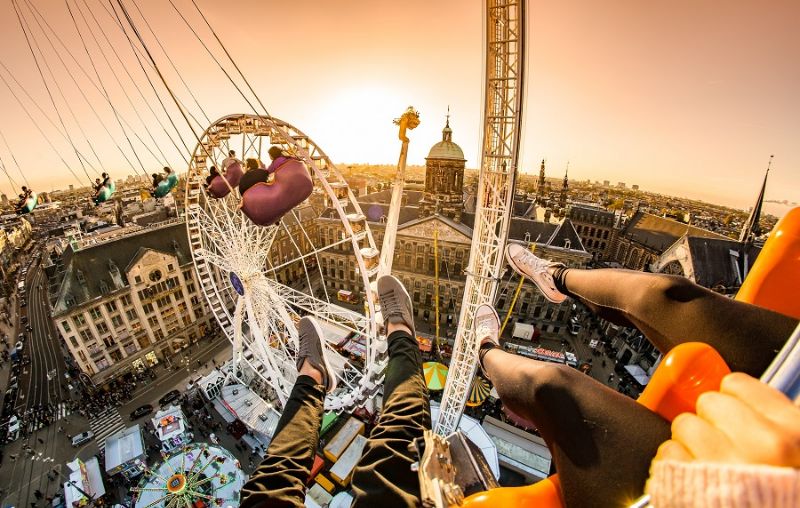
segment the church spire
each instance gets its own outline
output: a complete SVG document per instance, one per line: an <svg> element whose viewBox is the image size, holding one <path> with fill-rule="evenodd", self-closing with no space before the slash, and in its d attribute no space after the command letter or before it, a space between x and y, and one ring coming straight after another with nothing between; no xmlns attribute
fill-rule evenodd
<svg viewBox="0 0 800 508"><path fill-rule="evenodd" d="M566 167L561 191L559 199L559 205L562 211L566 208L566 203L568 188L568 171L569 161Z"/></svg>
<svg viewBox="0 0 800 508"><path fill-rule="evenodd" d="M537 191L537 196L543 197L545 192L545 159L542 159L540 167L540 171L538 180Z"/></svg>
<svg viewBox="0 0 800 508"><path fill-rule="evenodd" d="M761 231L759 223L762 209L768 175L774 155L770 155L768 165L760 191L756 203L742 229L739 240L741 242L751 242L755 237L760 235Z"/></svg>

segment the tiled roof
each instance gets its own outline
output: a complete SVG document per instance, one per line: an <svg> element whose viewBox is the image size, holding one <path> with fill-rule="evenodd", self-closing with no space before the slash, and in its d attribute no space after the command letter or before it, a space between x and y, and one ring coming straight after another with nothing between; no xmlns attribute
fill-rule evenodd
<svg viewBox="0 0 800 508"><path fill-rule="evenodd" d="M85 303L113 291L121 289L129 285L125 272L131 264L148 250L154 250L176 256L181 266L192 262L185 223L177 223L164 227L144 230L116 240L88 247L75 251L69 248L65 251L64 257L65 273L59 289L58 298L54 307L54 315L67 311L69 307ZM67 299L73 299L73 305L66 306Z"/></svg>
<svg viewBox="0 0 800 508"><path fill-rule="evenodd" d="M666 218L638 211L630 220L623 229L621 236L625 237L658 251L662 252L684 235L707 238L715 238L724 240L728 238L720 234L705 230Z"/></svg>

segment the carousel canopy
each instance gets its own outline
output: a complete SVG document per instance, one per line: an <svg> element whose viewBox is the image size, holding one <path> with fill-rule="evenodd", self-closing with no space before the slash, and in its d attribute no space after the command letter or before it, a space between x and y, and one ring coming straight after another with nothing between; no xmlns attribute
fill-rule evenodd
<svg viewBox="0 0 800 508"><path fill-rule="evenodd" d="M427 362L423 364L423 370L426 384L429 390L442 390L444 387L449 368L438 362Z"/></svg>
<svg viewBox="0 0 800 508"><path fill-rule="evenodd" d="M467 402L467 406L473 407L481 405L488 397L491 390L488 382L482 377L476 376L473 381L469 396Z"/></svg>
<svg viewBox="0 0 800 508"><path fill-rule="evenodd" d="M246 476L242 471L238 460L224 448L203 444L190 445L178 448L153 469L146 470L138 486L130 489L134 496L134 508L153 508L179 506L233 507L239 506L240 492L246 480Z"/></svg>

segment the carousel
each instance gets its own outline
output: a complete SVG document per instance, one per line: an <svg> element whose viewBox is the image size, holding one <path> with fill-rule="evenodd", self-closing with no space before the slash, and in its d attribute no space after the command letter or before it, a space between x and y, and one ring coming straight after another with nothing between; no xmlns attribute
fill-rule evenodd
<svg viewBox="0 0 800 508"><path fill-rule="evenodd" d="M239 505L240 491L246 480L246 475L241 469L239 462L233 455L221 447L199 443L181 447L166 455L164 459L157 467L146 470L138 486L131 489L135 508L175 508L189 506L200 508L207 507L235 507Z"/></svg>

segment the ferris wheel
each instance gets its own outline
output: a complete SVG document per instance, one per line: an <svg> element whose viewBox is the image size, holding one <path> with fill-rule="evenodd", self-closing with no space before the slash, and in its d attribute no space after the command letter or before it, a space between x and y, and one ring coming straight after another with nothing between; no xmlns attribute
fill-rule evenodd
<svg viewBox="0 0 800 508"><path fill-rule="evenodd" d="M372 399L381 383L386 360L386 343L379 335L375 317L374 284L378 269L379 254L365 217L344 179L319 146L297 128L273 117L245 114L224 116L209 126L200 138L190 162L186 187L186 221L191 249L201 289L219 325L233 345L235 373L246 371L261 380L282 406L288 397L297 375L296 358L298 347L297 322L302 315L312 315L320 322L340 388L326 397L325 409L341 411L363 405ZM208 194L204 185L209 166L218 167L232 149L243 159L267 160L267 150L274 145L304 162L312 174L314 189L311 199L319 200L335 211L334 217L341 223L340 236L322 245L317 234L305 226L296 209L289 212L275 225L258 227L239 210L239 193L235 190L220 200ZM328 288L321 266L321 256L328 248L345 254L354 262L365 297L364 311L358 312L341 306ZM340 353L334 346L342 339L358 341L363 355L357 358ZM277 275L288 266L296 275L290 282Z"/></svg>

